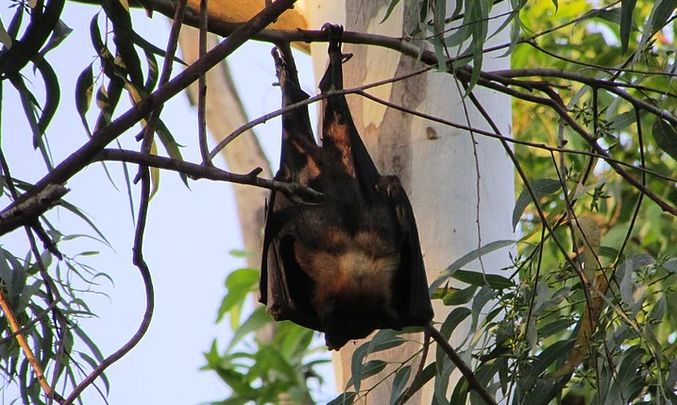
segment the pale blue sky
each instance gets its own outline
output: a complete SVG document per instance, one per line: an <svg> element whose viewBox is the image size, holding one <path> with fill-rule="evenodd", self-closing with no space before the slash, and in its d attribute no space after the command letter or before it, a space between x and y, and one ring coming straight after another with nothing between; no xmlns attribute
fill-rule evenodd
<svg viewBox="0 0 677 405"><path fill-rule="evenodd" d="M224 292L223 283L228 272L243 265L243 261L229 256L229 250L242 248L231 185L203 180L191 183L191 190L186 189L175 173L163 173L159 192L151 202L144 252L154 278L157 308L147 335L131 353L107 370L111 384L110 404L191 404L226 398L227 388L215 374L198 370L204 363L202 354L216 336L225 343L228 333L226 324L214 325L217 309ZM86 212L111 242L114 250L96 242L84 241L69 242L61 246L64 252L73 255L86 250L98 250L101 254L84 258L84 262L112 277L116 285L103 281L99 289L111 298L90 294L86 298L99 318L84 321L83 326L97 343L105 355L112 353L132 335L139 324L144 307L142 284L138 271L131 263L133 227L120 165L110 163L109 167L120 190L116 190L107 179L100 164L92 165L74 177L67 185L71 190L65 198ZM67 2L62 19L74 30L64 44L46 56L56 70L62 85L60 108L48 131L48 138L55 162L59 162L88 139L75 111L73 88L80 71L95 58L89 35L89 22L99 9ZM244 101L251 118L276 109L280 105L279 90L271 85L275 80L269 44L252 43L245 46L229 59L236 83L247 91ZM46 171L41 158L32 148L30 135L16 92L6 83L2 115L2 145L15 177L35 182ZM178 95L166 105L162 117L180 144L185 145L182 151L187 160L200 161L196 146L196 118L184 95ZM168 29L167 19L158 13L150 20L142 10L135 13L135 27L140 34L160 47L165 48ZM55 209L49 216L65 233L92 233L82 221L63 209ZM257 129L272 162L277 162L280 128L276 119ZM22 257L28 249L25 234L19 230L3 237L0 242L5 248ZM312 93L314 87L309 57L301 57L298 61L304 88ZM25 68L26 79L41 99L42 80ZM84 397L86 404L104 403L94 389L88 389ZM138 126L121 137L122 144L132 149L138 148L132 140ZM0 404L9 403L17 394L11 387L0 394ZM0 9L0 17L6 26L12 14L5 3Z"/></svg>

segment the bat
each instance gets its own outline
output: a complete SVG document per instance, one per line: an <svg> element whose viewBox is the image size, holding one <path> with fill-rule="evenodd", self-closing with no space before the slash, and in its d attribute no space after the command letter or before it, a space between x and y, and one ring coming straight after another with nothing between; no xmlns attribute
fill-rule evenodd
<svg viewBox="0 0 677 405"><path fill-rule="evenodd" d="M331 350L338 350L349 341L365 337L377 329L401 329L408 326L427 326L434 316L412 207L397 177L380 175L355 127L344 95L334 91L343 89L342 64L347 58L341 51L342 27L326 24L323 28L329 37L329 65L320 83L320 91L327 96L323 104L322 144L316 143L311 126L307 108L302 106L284 113L282 119L282 142L280 167L274 178L279 181L294 182L318 191L322 197L312 198L272 191L267 206L260 284L260 299L275 320L290 320L302 326L324 332L326 345ZM309 96L301 90L294 61L288 45L280 45L272 51L284 107L306 100Z"/></svg>

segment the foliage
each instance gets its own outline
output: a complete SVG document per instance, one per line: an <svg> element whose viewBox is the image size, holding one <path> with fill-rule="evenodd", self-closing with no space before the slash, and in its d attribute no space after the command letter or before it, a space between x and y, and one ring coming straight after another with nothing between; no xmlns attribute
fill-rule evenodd
<svg viewBox="0 0 677 405"><path fill-rule="evenodd" d="M259 270L246 268L236 270L229 274L226 280L227 293L224 297L218 313L217 321L221 321L227 313L234 335L223 352L219 350L216 340L205 355L207 362L205 369L213 370L229 385L233 392L223 404L243 404L250 401L261 404L282 401L299 404L313 403L308 383L310 379L316 379L322 384L322 376L316 371L317 366L330 361L321 354L325 351L313 338L314 332L287 321L275 323L262 305L253 310L249 310L251 293L258 290ZM250 312L245 320L241 320L243 312Z"/></svg>
<svg viewBox="0 0 677 405"><path fill-rule="evenodd" d="M469 333L459 354L488 393L517 404L546 403L552 400L593 403L667 403L676 402L677 360L677 297L674 286L677 271L675 222L677 155L674 26L675 2L669 0L598 2L548 2L500 1L464 1L448 14L446 0L405 2L419 18L410 34L415 43L428 44L434 52L418 49L421 61L453 75L465 89L465 103L475 103L474 92L483 87L514 96L514 142L501 134L477 129L475 134L497 137L513 156L519 177L513 223L522 237L517 241L493 241L451 263L431 287L433 299L453 308L438 327L444 339L463 326ZM165 50L150 44L133 31L127 1L94 1L102 10L92 18L89 35L98 58L82 68L74 93L79 118L91 139L62 163L53 164L46 131L62 97L58 72L49 62L49 51L59 46L71 30L60 20L65 0L13 1L13 19L0 26L0 90L18 92L31 132L24 140L31 143L45 162L44 178L32 184L13 177L5 156L0 152L3 200L8 208L0 213L1 234L25 226L28 248L20 252L0 247L0 298L10 304L0 320L0 372L20 385L23 403L45 403L49 386L72 390L73 398L142 337L152 312L152 284L141 252L148 197L157 188L160 168L178 171L187 184L189 175L270 187L285 187L257 178L257 172L238 177L216 168L205 158L201 165L184 163L179 146L159 115L162 102L190 84L186 74L169 83L172 36ZM46 211L56 203L92 226L92 233L107 243L90 221L61 195L43 199L47 186L63 184L95 160L118 160L139 164L140 206L132 204L132 178L124 166L131 209L138 214L133 260L146 281L147 315L134 338L112 357L105 358L77 321L91 315L84 292L106 276L87 266L86 257L94 252L65 255L64 247L85 237L65 234L52 225ZM311 386L319 376L316 368L326 361L311 332L289 323L273 323L263 309L250 309L246 301L256 286L257 270L241 269L229 274L219 319L228 318L236 335L223 350L216 341L206 354L206 369L215 371L234 392L223 404L280 402L312 403ZM407 361L389 365L373 355L408 343L407 335L385 330L354 351L351 382L333 403L348 404L374 390L373 375L377 384L392 384L391 403L399 403L429 380L433 382L435 403L481 402L467 377L452 386L452 372L459 367L440 346L423 343ZM513 69L489 75L481 70L487 41L497 31L510 29L511 41L495 48L511 54ZM494 250L515 246L510 265L489 276L473 270L472 261ZM103 149L138 121L143 124L138 151ZM432 348L430 364L417 368L417 357ZM206 58L190 68L203 73L214 65ZM313 40L312 33L289 32L291 40ZM225 44L215 59L223 59L238 46ZM124 94L135 107L124 113L119 110ZM11 313L23 328L17 331L8 325ZM373 45L384 39L364 34L363 41ZM23 211L25 201L37 203L36 211ZM16 336L25 336L30 344L19 347ZM45 381L35 377L39 369L46 371ZM162 3L142 2L149 10ZM37 366L31 362L27 348L35 354ZM157 144L162 144L166 157L159 156ZM399 51L411 53L402 40ZM499 6L509 11L495 16ZM30 70L39 81L30 83ZM391 0L389 11L400 2Z"/></svg>
<svg viewBox="0 0 677 405"><path fill-rule="evenodd" d="M519 6L519 23L512 32L526 32L511 43L513 67L518 78L541 80L566 104L566 111L611 157L603 159L552 106L532 102L526 97L514 97L515 163L524 174L518 181L519 196L513 214L513 226L518 226L524 236L516 243L517 253L510 266L491 276L465 269L472 260L502 246L503 241L488 245L453 263L432 286L433 296L448 306L467 305L453 309L440 327L447 338L462 320L468 319L471 325L459 355L473 365L475 375L493 396L518 404L549 403L553 398L576 403L671 403L677 402L675 346L677 323L672 310L677 297L675 290L677 239L674 216L644 197L649 189L674 207L677 197L675 189L677 133L672 122L667 122L657 114L675 111L673 27L662 29L673 20L673 2L618 2L595 9L585 0L564 4L541 2ZM435 403L481 403L464 379L450 389L450 375L455 366L439 349L430 373L421 372L417 378L434 381ZM483 47L483 36L460 29L457 37L471 42L459 56ZM443 20L431 5L445 2L420 2L434 14L427 22L431 32L441 32L437 22ZM447 48L432 39L441 69L449 69ZM629 184L611 165L620 162L641 185ZM474 69L469 85L482 84L478 69ZM359 370L364 357L353 357L353 371ZM402 392L400 379L393 379L393 393ZM649 109L634 100L644 101L659 111ZM629 97L619 97L616 87Z"/></svg>

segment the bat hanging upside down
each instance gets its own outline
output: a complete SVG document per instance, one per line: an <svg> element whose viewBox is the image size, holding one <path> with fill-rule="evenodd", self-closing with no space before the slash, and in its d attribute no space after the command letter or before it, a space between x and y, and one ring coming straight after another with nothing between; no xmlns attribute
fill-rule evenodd
<svg viewBox="0 0 677 405"><path fill-rule="evenodd" d="M365 337L376 329L428 325L433 315L415 221L410 203L397 177L380 175L358 134L343 94L334 94L326 98L323 107L322 146L315 142L306 105L283 114L281 162L275 180L301 184L320 192L322 196L314 200L273 191L268 202L262 259L262 272L260 284L260 300L276 320L290 320L305 327L324 332L327 348L339 350L347 341ZM295 64L288 46L282 45L272 51L282 94L282 106L288 106L310 97L300 89ZM343 88L341 43L342 27L327 24L323 28L329 36L329 66L319 86L323 94Z"/></svg>

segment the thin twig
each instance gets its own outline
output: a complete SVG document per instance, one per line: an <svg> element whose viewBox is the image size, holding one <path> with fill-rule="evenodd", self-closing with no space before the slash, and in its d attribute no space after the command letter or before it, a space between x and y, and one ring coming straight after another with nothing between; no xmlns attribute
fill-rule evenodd
<svg viewBox="0 0 677 405"><path fill-rule="evenodd" d="M637 199L635 208L627 230L626 234L615 261L614 272L610 278L615 279L614 275L619 263L623 259L624 251L631 236L634 229L635 223L638 217L644 195L641 191ZM636 106L635 109L635 116L637 128L638 139L640 154L640 163L643 168L645 165L645 158L643 137L643 133L641 125L641 118L639 110ZM642 174L642 184L646 184L646 176Z"/></svg>
<svg viewBox="0 0 677 405"><path fill-rule="evenodd" d="M359 94L363 91L372 88L388 84L413 77L432 70L433 66L428 66L409 73L391 78L378 81L347 89L332 90L286 106L261 116L244 124L229 134L211 150L209 156L211 160L224 148L235 139L250 129L266 122L271 119L296 109L335 95Z"/></svg>
<svg viewBox="0 0 677 405"><path fill-rule="evenodd" d="M259 169L255 169L246 174L239 174L231 173L215 167L207 167L197 164L160 156L148 154L143 154L135 151L114 149L104 149L100 154L95 157L95 160L101 161L105 160L135 163L183 173L196 179L205 179L225 181L240 184L250 185L268 189L282 191L288 194L292 194L309 197L311 199L319 199L323 194L312 189L296 183L289 183L266 179L258 177Z"/></svg>
<svg viewBox="0 0 677 405"><path fill-rule="evenodd" d="M677 179L649 169L634 166L628 163L609 156L602 156L597 153L561 147L550 146L545 144L506 137L484 130L457 123L401 106L394 103L377 98L364 91L365 90L401 80L430 71L433 67L429 66L413 72L400 76L346 89L333 90L324 94L320 94L262 115L241 126L229 134L210 151L211 160L225 147L236 138L251 129L287 112L292 111L303 106L311 104L336 94L356 94L397 110L448 126L473 132L480 135L496 139L503 139L508 142L549 151L589 156L603 159L634 170L641 171L661 179L677 183Z"/></svg>
<svg viewBox="0 0 677 405"><path fill-rule="evenodd" d="M420 380L426 363L431 341L431 337L428 330L424 328L424 334L423 345L417 370L408 389L395 401L395 405L404 405L417 391L423 387L426 380Z"/></svg>
<svg viewBox="0 0 677 405"><path fill-rule="evenodd" d="M565 107L561 104L561 100L557 100L551 93L547 98L514 90L497 82L487 80L480 77L479 81L485 86L505 93L524 100L547 106L554 110L566 123L587 142L591 145L598 154L603 158L609 157L608 153L602 146L597 143L595 137L591 135L577 122L568 114ZM666 201L633 177L612 160L607 160L608 164L622 177L630 184L641 191L658 205L663 210L677 216L677 208ZM638 105L636 106L644 108L644 105Z"/></svg>
<svg viewBox="0 0 677 405"><path fill-rule="evenodd" d="M123 357L132 349L137 345L145 334L150 324L154 308L154 291L150 272L142 256L142 248L143 236L145 228L150 190L150 175L147 167L143 167L141 174L141 197L133 250L133 262L138 268L143 280L146 297L146 306L141 323L132 337L122 347L106 358L85 378L79 383L64 402L65 405L69 405L78 398L82 391L94 382L105 370L108 367Z"/></svg>
<svg viewBox="0 0 677 405"><path fill-rule="evenodd" d="M169 81L173 67L173 63L177 48L179 34L187 0L179 0L176 6L167 43L167 50L163 61L163 65L158 84L159 88L163 86ZM143 138L141 150L144 153L150 153L153 142L153 135L163 109L164 105L160 105L152 111L143 131ZM138 181L142 175L140 167L134 182Z"/></svg>
<svg viewBox="0 0 677 405"><path fill-rule="evenodd" d="M200 153L203 161L203 165L208 166L212 165L209 153L207 138L206 111L207 85L207 70L198 78L198 97L197 104L198 126L198 137ZM199 51L198 55L201 59L206 53L206 48L208 28L208 0L200 0L200 13L199 36Z"/></svg>
<svg viewBox="0 0 677 405"><path fill-rule="evenodd" d="M477 378L471 368L462 360L453 347L449 344L445 338L436 328L429 324L425 329L429 334L445 352L449 358L463 375L471 389L475 390L486 403L492 405L498 405L494 398L490 395L477 379Z"/></svg>

